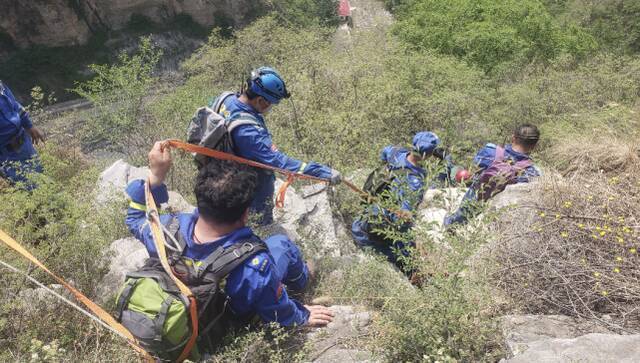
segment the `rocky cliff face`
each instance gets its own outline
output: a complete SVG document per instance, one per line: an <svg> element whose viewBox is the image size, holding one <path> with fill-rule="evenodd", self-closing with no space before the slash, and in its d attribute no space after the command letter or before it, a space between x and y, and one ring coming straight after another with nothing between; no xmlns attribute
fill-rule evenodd
<svg viewBox="0 0 640 363"><path fill-rule="evenodd" d="M0 9L2 9L2 16L0 16L0 31L18 47L25 47L32 44L37 44L49 46L76 45L85 43L89 38L91 34L89 27L80 17L75 9L70 6L70 1L64 0L42 0L28 1L0 0Z"/></svg>
<svg viewBox="0 0 640 363"><path fill-rule="evenodd" d="M206 27L229 24L218 24L222 20L240 26L245 24L260 2L244 0L38 0L28 1L0 0L0 8L3 14L0 18L0 31L18 47L23 48L33 45L60 46L84 44L95 31L102 30L117 30L123 28L134 14L142 15L157 23L167 22L179 15L188 15L197 23Z"/></svg>

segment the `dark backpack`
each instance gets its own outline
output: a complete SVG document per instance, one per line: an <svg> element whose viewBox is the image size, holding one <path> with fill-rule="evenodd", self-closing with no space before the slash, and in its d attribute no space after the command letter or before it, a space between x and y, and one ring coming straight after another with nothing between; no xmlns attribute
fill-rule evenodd
<svg viewBox="0 0 640 363"><path fill-rule="evenodd" d="M177 359L191 335L188 299L184 296L163 268L158 258L149 258L141 269L126 275L125 283L116 297L116 317L134 336L143 348L162 359L171 360ZM267 251L267 246L256 237L252 239L236 243L226 249L221 247L217 249L203 261L194 261L181 255L186 244L180 232L175 232L175 238L164 231L177 246L168 257L174 275L189 287L195 296L198 310L199 328L197 345L191 352L190 359L198 360L202 351L212 351L222 340L229 324L227 306L227 298L221 287L228 274L249 258L262 251Z"/></svg>
<svg viewBox="0 0 640 363"><path fill-rule="evenodd" d="M519 175L523 173L525 169L533 165L532 160L528 159L522 160L514 163L513 161L505 158L505 148L497 146L495 157L491 164L478 175L474 184L477 194L478 200L486 201L495 195L503 191L507 185L515 184Z"/></svg>
<svg viewBox="0 0 640 363"><path fill-rule="evenodd" d="M379 196L390 189L391 184L395 178L403 176L408 176L411 170L404 168L391 170L387 162L383 162L380 166L373 170L368 176L363 186L363 190L372 196ZM400 149L401 148L396 148L396 154Z"/></svg>
<svg viewBox="0 0 640 363"><path fill-rule="evenodd" d="M223 92L217 99L212 108L204 107L197 109L189 124L187 131L187 142L193 144L224 152L229 153L234 153L234 145L231 133L236 127L244 125L253 125L261 127L259 122L254 115L246 112L237 112L226 118L219 112L226 99L235 94L232 92ZM209 157L197 154L194 157L199 167L203 166L208 162Z"/></svg>

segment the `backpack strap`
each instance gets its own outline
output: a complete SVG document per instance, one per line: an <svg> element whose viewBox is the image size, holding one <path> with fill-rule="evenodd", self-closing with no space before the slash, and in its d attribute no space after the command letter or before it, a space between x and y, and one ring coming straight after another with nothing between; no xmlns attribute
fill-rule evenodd
<svg viewBox="0 0 640 363"><path fill-rule="evenodd" d="M518 171L521 171L533 165L533 161L530 159L525 159L515 163L514 166Z"/></svg>
<svg viewBox="0 0 640 363"><path fill-rule="evenodd" d="M164 324L166 320L169 309L173 301L177 299L171 294L167 294L167 298L162 302L160 309L157 316L153 320L154 327L155 333L154 340L158 342L162 342L163 341L162 337Z"/></svg>
<svg viewBox="0 0 640 363"><path fill-rule="evenodd" d="M117 301L116 308L117 315L116 320L121 323L123 312L128 304L130 298L134 288L137 284L140 279L130 278L126 280L126 284L119 296Z"/></svg>
<svg viewBox="0 0 640 363"><path fill-rule="evenodd" d="M249 113L245 112L237 112L230 117L225 123L226 127L226 131L228 135L228 139L231 149L235 149L232 134L233 130L240 126L249 125L259 127L263 127L259 122L255 116Z"/></svg>
<svg viewBox="0 0 640 363"><path fill-rule="evenodd" d="M494 159L494 162L499 162L504 161L505 155L505 148L501 146L496 146L496 151Z"/></svg>
<svg viewBox="0 0 640 363"><path fill-rule="evenodd" d="M269 250L263 241L256 238L248 240L242 241L234 244L225 249L215 261L210 266L211 271L215 274L217 278L222 279L237 267L249 258L260 252Z"/></svg>
<svg viewBox="0 0 640 363"><path fill-rule="evenodd" d="M220 113L220 109L225 100L232 95L235 95L235 93L230 91L225 91L227 92L224 92L219 96L214 104L213 103L211 108L212 108L214 112L219 114Z"/></svg>

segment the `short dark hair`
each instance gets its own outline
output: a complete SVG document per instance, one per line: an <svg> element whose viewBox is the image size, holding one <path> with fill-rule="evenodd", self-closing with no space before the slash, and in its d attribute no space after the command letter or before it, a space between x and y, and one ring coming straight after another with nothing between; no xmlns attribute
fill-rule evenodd
<svg viewBox="0 0 640 363"><path fill-rule="evenodd" d="M529 149L535 147L540 137L540 132L538 128L534 125L530 124L522 124L517 127L514 131L514 135L518 143L519 144Z"/></svg>
<svg viewBox="0 0 640 363"><path fill-rule="evenodd" d="M238 221L254 199L257 183L257 174L253 167L226 160L211 159L205 166L201 168L197 177L194 190L200 215L206 220L218 223L229 224Z"/></svg>

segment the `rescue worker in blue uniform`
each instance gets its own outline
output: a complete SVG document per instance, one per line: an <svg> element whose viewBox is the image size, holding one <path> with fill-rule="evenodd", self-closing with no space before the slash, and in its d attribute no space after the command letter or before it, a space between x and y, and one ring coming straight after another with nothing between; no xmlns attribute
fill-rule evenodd
<svg viewBox="0 0 640 363"><path fill-rule="evenodd" d="M477 153L473 160L478 169L474 175L473 181L471 187L467 190L459 208L452 214L445 217L444 224L447 227L458 224L466 224L470 218L472 218L479 214L481 208L478 204L477 188L478 176L492 164L496 158L497 145L492 143L488 143ZM511 144L504 145L504 155L505 159L513 163L531 159L530 155L535 148L540 136L540 132L536 126L528 124L524 124L517 127L512 137ZM531 165L525 168L521 174L517 175L516 179L516 183L525 183L530 182L533 178L541 175L540 169L532 163Z"/></svg>
<svg viewBox="0 0 640 363"><path fill-rule="evenodd" d="M238 156L275 167L305 174L329 180L333 185L341 182L341 176L339 172L327 166L314 162L306 163L291 157L280 151L273 143L271 135L265 122L264 115L275 105L283 99L291 96L286 88L285 83L276 71L268 67L262 67L253 71L243 86L242 92L236 93L226 92L216 98L210 105L215 111L227 119L235 119L239 113L252 117L257 125L242 125L237 127L232 131L231 136L234 146L234 153ZM253 212L260 217L258 223L262 225L273 223L273 203L275 176L271 171L260 169L258 173L258 189L251 207ZM219 105L218 109L213 105Z"/></svg>
<svg viewBox="0 0 640 363"><path fill-rule="evenodd" d="M34 188L35 184L29 180L29 173L42 172L42 167L38 159L33 143L44 142L44 135L38 128L34 127L28 113L25 109L16 99L8 87L0 81L0 177L7 178L11 184L21 183L23 187L29 190Z"/></svg>
<svg viewBox="0 0 640 363"><path fill-rule="evenodd" d="M383 149L381 157L387 168L394 176L390 184L390 193L393 197L392 203L396 205L401 211L413 212L422 201L425 189L425 182L426 172L421 166L424 160L433 154L440 143L438 136L431 132L418 132L413 139L413 148L410 150L404 147L388 146ZM404 221L395 213L374 204L369 206L361 216L352 223L352 236L360 246L373 249L385 255L390 262L394 263L409 276L413 273L413 269L407 266L397 255L401 254L405 257L409 257L411 248L415 247L415 242L392 238L381 233L380 229L392 228L403 234L407 234L414 225L410 222ZM383 223L374 222L382 217ZM404 173L398 172L403 169Z"/></svg>
<svg viewBox="0 0 640 363"><path fill-rule="evenodd" d="M283 326L324 326L332 320L333 314L327 307L316 305L304 305L288 296L287 289L302 290L309 280L309 270L298 247L284 235L275 235L264 240L270 252L259 252L231 271L226 280L225 290L235 320L243 322L251 320L257 315L265 322L276 322ZM196 261L202 261L220 246L227 247L235 243L240 243L254 236L252 230L246 226L249 214L249 207L257 187L257 177L254 168L228 161L214 159L201 169L196 180L195 190L197 209L192 213L183 213L176 216L179 223L179 232L187 243L182 255ZM126 219L126 223L131 232L144 244L151 257L158 257L145 215L145 180L133 180L126 189L131 200ZM171 164L171 156L168 148L164 149L157 142L149 154L151 192L158 204L167 202L169 197L164 181ZM161 215L161 222L167 226L174 217L170 215Z"/></svg>

